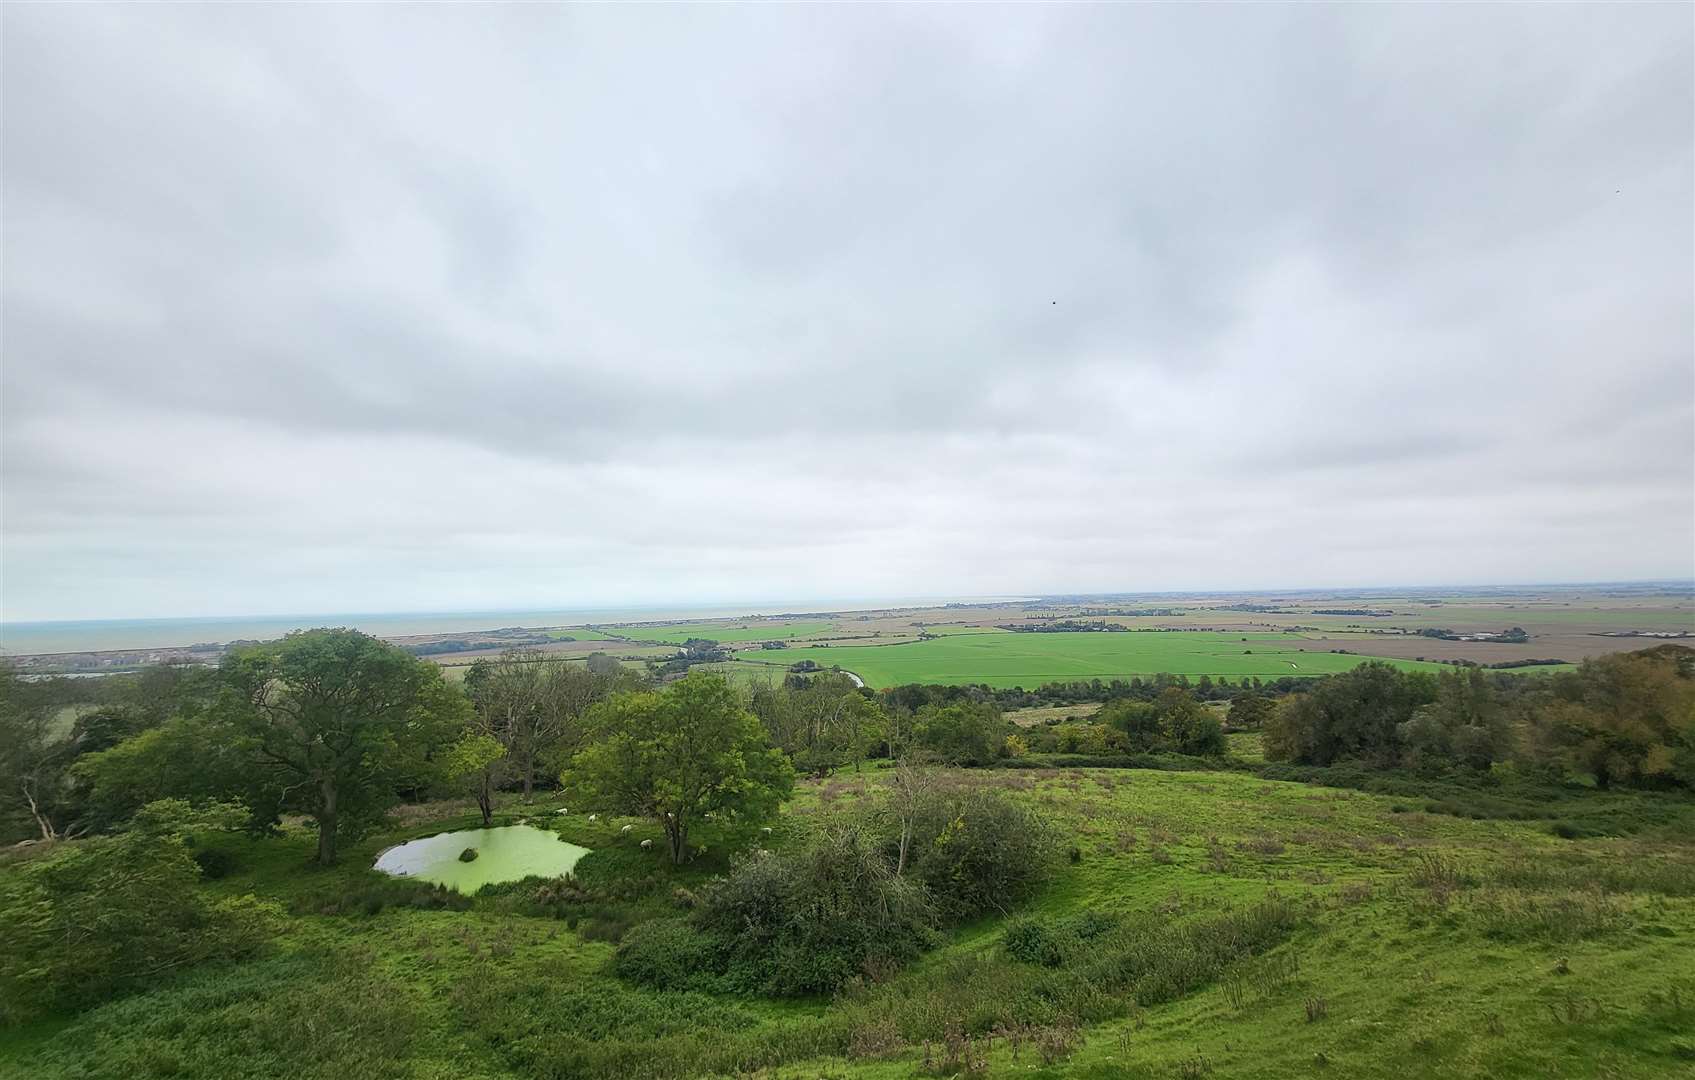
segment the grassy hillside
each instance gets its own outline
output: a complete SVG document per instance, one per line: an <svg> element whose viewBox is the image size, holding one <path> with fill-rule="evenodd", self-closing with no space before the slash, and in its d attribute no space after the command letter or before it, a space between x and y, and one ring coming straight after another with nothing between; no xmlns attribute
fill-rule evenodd
<svg viewBox="0 0 1695 1080"><path fill-rule="evenodd" d="M409 808L397 827L361 842L337 869L308 870L309 834L229 842L236 870L205 888L274 898L290 909L269 955L237 967L196 968L145 994L0 1035L0 1075L11 1077L497 1078L678 1076L753 1072L769 1077L946 1075L968 1057L994 1075L1101 1077L1669 1077L1695 1068L1695 822L1689 813L1631 838L1559 839L1541 824L1420 813L1417 801L1259 778L1245 772L1005 771L953 772L952 784L998 788L1053 818L1076 853L1052 886L1017 915L1057 926L1085 911L1121 917L1147 949L1122 955L1136 977L1110 991L1081 980L1082 958L1051 968L1011 959L1002 947L1010 921L992 918L956 931L915 967L832 1000L789 1002L638 990L606 974L613 941L629 921L669 910L675 885L693 886L724 865L718 855L678 872L637 846L653 826L553 814L555 800L506 807L598 851L601 879L627 900L559 921L513 896L480 896L465 910L418 910L373 904L381 880L365 866L388 843L474 822L456 806ZM805 785L769 843L791 847L819 823L875 805L883 772ZM1219 934L1254 914L1271 929L1233 945Z"/></svg>

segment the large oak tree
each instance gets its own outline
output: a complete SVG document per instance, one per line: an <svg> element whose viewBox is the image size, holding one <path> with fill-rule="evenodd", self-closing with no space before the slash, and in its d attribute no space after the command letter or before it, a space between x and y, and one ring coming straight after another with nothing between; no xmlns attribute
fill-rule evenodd
<svg viewBox="0 0 1695 1080"><path fill-rule="evenodd" d="M319 826L318 861L326 865L336 860L338 836L359 836L395 801L397 781L419 771L422 759L464 732L470 705L443 681L439 668L373 637L344 628L294 632L278 642L237 650L228 655L222 668L234 695L228 718L251 754L252 806L308 814Z"/></svg>

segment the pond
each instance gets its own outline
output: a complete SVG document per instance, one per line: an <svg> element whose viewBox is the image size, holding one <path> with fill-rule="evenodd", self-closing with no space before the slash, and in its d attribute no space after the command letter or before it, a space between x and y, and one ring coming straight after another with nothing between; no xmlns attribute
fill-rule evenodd
<svg viewBox="0 0 1695 1080"><path fill-rule="evenodd" d="M473 893L484 884L515 880L528 876L555 877L568 874L588 849L562 841L556 833L523 824L493 828L464 830L440 834L391 847L379 854L374 869L394 875L415 877L441 884L467 894ZM477 849L477 859L462 862L460 856L468 847Z"/></svg>

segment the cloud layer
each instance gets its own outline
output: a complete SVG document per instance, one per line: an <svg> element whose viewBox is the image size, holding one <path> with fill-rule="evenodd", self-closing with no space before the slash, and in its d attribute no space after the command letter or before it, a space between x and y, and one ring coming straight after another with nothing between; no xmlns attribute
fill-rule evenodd
<svg viewBox="0 0 1695 1080"><path fill-rule="evenodd" d="M22 619L1381 583L1588 580L1695 576L1695 18L1687 7L491 7L11 6L4 13L4 618Z"/></svg>

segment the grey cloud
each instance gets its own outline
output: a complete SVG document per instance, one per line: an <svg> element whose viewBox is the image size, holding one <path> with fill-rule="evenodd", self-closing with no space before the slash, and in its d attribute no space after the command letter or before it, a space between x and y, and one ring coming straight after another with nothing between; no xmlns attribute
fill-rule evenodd
<svg viewBox="0 0 1695 1080"><path fill-rule="evenodd" d="M512 607L679 600L1444 580L1612 578L1695 574L1695 56L1686 9L1649 6L704 8L13 5L4 9L5 618L336 608Z"/></svg>

